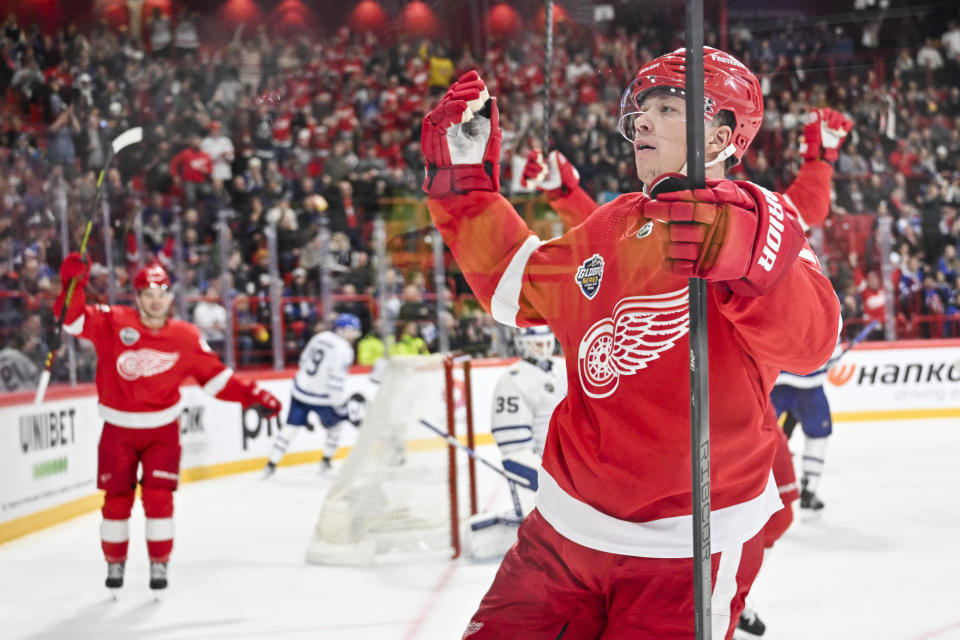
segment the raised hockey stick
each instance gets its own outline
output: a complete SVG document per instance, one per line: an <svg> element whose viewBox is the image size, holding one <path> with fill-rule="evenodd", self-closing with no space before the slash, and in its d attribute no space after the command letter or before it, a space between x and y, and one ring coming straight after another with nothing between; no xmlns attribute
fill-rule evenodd
<svg viewBox="0 0 960 640"><path fill-rule="evenodd" d="M552 80L553 46L553 23L554 5L553 0L546 0L545 9L545 46L544 69L544 92L545 96L544 103L543 136L543 143L544 154L550 147L550 136Z"/></svg>
<svg viewBox="0 0 960 640"><path fill-rule="evenodd" d="M511 478L502 468L481 456L473 449L461 443L454 437L438 428L425 420L421 419L420 423L443 438L451 445L462 450L475 460L485 465L506 479L508 483L510 490L514 508L518 516L522 518L522 509L517 490L516 481Z"/></svg>
<svg viewBox="0 0 960 640"><path fill-rule="evenodd" d="M142 140L142 127L134 127L121 133L112 141L105 160L98 177L94 202L86 221L85 227L79 250L81 256L85 256L87 245L92 228L94 219L102 194L102 188L104 177L115 155L125 148ZM53 341L45 359L44 369L40 377L34 403L41 404L49 384L55 352L60 346L62 329L66 312L73 295L76 284L76 277L69 282L63 305L59 315Z"/></svg>
<svg viewBox="0 0 960 640"><path fill-rule="evenodd" d="M690 388L692 497L695 619L695 640L708 640L712 637L711 626L711 606L712 582L710 520L711 504L710 483L709 400L709 372L706 280L691 277L688 282L689 302ZM703 188L705 183L704 67L703 54L703 0L687 0L685 34L685 84L686 114L687 174L691 189Z"/></svg>

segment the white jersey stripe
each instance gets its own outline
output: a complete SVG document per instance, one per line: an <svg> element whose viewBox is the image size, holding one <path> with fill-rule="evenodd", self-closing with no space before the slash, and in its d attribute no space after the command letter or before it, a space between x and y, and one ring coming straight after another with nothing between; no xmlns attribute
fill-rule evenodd
<svg viewBox="0 0 960 640"><path fill-rule="evenodd" d="M63 325L63 330L70 335L78 335L82 333L85 322L85 314L81 314L78 318L71 323Z"/></svg>
<svg viewBox="0 0 960 640"><path fill-rule="evenodd" d="M536 236L531 235L515 253L498 283L491 300L491 312L494 319L501 323L513 327L517 326L516 316L519 310L519 302L525 268L530 256L542 243Z"/></svg>
<svg viewBox="0 0 960 640"><path fill-rule="evenodd" d="M742 545L723 551L720 555L719 563L711 597L711 620L712 640L723 640L729 628L733 601L738 589L736 579L742 555Z"/></svg>
<svg viewBox="0 0 960 640"><path fill-rule="evenodd" d="M538 511L561 535L581 545L610 553L642 557L667 558L692 558L692 515L669 517L643 523L620 520L599 511L567 494L545 469L541 468L536 503ZM771 470L765 490L755 498L739 504L711 511L711 540L713 553L722 552L739 546L760 531L770 516L783 507Z"/></svg>
<svg viewBox="0 0 960 640"><path fill-rule="evenodd" d="M210 395L215 396L221 392L224 388L234 372L231 368L227 367L225 369L208 380L206 384L203 386L203 390Z"/></svg>
<svg viewBox="0 0 960 640"><path fill-rule="evenodd" d="M114 409L98 403L98 413L105 422L117 426L131 428L152 428L167 425L177 420L181 409L181 401L163 410L152 412L131 412Z"/></svg>

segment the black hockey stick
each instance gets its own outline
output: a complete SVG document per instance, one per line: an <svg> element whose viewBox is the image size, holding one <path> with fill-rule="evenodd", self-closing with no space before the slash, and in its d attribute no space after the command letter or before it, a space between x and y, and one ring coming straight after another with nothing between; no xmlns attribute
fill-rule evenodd
<svg viewBox="0 0 960 640"><path fill-rule="evenodd" d="M553 0L546 0L545 11L545 47L544 70L544 91L545 97L544 101L543 140L542 147L545 151L550 149L550 138L552 78L553 48L553 23L554 5Z"/></svg>
<svg viewBox="0 0 960 640"><path fill-rule="evenodd" d="M142 140L142 127L134 127L121 133L112 141L105 160L98 177L94 202L87 219L79 250L81 257L85 256L87 245L92 228L94 218L100 202L104 177L115 155L128 146L138 143ZM45 358L44 370L41 374L34 402L38 404L42 403L50 378L55 352L60 347L62 329L67 309L72 298L76 285L76 278L72 278L69 283L62 308L58 317L57 325L52 344Z"/></svg>
<svg viewBox="0 0 960 640"><path fill-rule="evenodd" d="M843 356L848 352L857 344L866 338L874 329L881 324L875 320L868 323L854 338L853 337L836 357L830 359L827 364L827 370L832 369Z"/></svg>
<svg viewBox="0 0 960 640"><path fill-rule="evenodd" d="M482 457L473 449L461 443L454 437L438 428L425 420L421 419L420 423L446 440L449 444L462 450L475 460L485 465L506 479L510 489L513 505L518 517L522 518L523 514L517 490L517 483L500 467Z"/></svg>
<svg viewBox="0 0 960 640"><path fill-rule="evenodd" d="M695 623L695 640L708 640L712 637L711 626L711 605L712 583L710 519L711 505L710 482L709 399L709 372L706 280L691 277L688 282L689 307L691 453ZM704 61L703 56L703 0L687 0L685 34L685 74L687 174L692 189L705 187Z"/></svg>

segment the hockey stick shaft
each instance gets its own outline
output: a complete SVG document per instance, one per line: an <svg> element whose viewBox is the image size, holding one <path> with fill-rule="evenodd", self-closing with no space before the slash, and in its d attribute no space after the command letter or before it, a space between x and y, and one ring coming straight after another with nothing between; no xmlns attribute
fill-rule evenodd
<svg viewBox="0 0 960 640"><path fill-rule="evenodd" d="M865 326L854 338L849 341L834 361L838 360L849 351L857 344L865 339L874 329L880 325L880 322L874 320Z"/></svg>
<svg viewBox="0 0 960 640"><path fill-rule="evenodd" d="M710 523L711 502L710 487L709 394L709 374L706 282L700 278L690 278L688 282L689 308L691 455L695 621L695 640L709 640L711 636L711 606L712 584ZM687 174L692 189L705 187L704 66L703 55L703 0L687 0L685 39L685 74Z"/></svg>
<svg viewBox="0 0 960 640"><path fill-rule="evenodd" d="M85 256L88 242L93 226L93 221L102 196L104 178L114 157L121 150L142 140L142 127L135 127L125 131L116 137L112 142L98 177L94 201L87 218L79 249L81 257ZM47 388L49 384L55 352L60 346L62 329L69 304L72 299L76 285L76 278L72 278L69 282L62 307L58 316L53 342L45 358L44 369L41 374L34 400L35 405L42 403Z"/></svg>
<svg viewBox="0 0 960 640"><path fill-rule="evenodd" d="M522 518L522 508L517 490L516 481L509 476L502 468L480 456L475 450L461 443L454 437L449 434L445 433L425 420L421 419L420 423L424 426L433 431L446 440L451 445L462 450L475 460L485 465L506 479L508 483L514 508L518 516Z"/></svg>
<svg viewBox="0 0 960 640"><path fill-rule="evenodd" d="M553 32L554 28L553 23L554 5L553 0L546 0L545 7L545 45L544 70L544 90L545 98L544 102L543 141L544 154L550 149L550 134L552 95Z"/></svg>
<svg viewBox="0 0 960 640"><path fill-rule="evenodd" d="M511 482L513 481L502 468L484 458L471 448L461 443L454 437L442 431L438 428L422 418L419 423L433 431L446 440L449 444L462 450L472 458L488 467Z"/></svg>

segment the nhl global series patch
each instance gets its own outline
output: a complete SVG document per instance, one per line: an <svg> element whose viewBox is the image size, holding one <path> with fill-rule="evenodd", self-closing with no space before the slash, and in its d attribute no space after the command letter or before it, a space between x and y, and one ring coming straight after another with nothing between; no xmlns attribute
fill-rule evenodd
<svg viewBox="0 0 960 640"><path fill-rule="evenodd" d="M575 279L585 297L590 300L594 298L600 286L603 274L604 266L604 259L598 254L594 254L577 268Z"/></svg>

